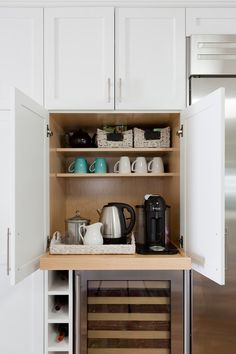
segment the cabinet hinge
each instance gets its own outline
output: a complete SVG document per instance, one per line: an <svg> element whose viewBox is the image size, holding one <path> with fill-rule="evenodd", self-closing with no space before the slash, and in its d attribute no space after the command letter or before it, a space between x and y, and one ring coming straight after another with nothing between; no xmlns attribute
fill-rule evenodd
<svg viewBox="0 0 236 354"><path fill-rule="evenodd" d="M51 237L48 235L47 234L46 247L46 251L49 251L51 241Z"/></svg>
<svg viewBox="0 0 236 354"><path fill-rule="evenodd" d="M184 239L182 235L179 237L179 247L182 248L183 248L184 243Z"/></svg>
<svg viewBox="0 0 236 354"><path fill-rule="evenodd" d="M181 124L181 126L179 130L177 131L176 135L179 137L183 137L183 124Z"/></svg>
<svg viewBox="0 0 236 354"><path fill-rule="evenodd" d="M47 136L48 138L53 136L53 133L50 129L48 124L47 127Z"/></svg>

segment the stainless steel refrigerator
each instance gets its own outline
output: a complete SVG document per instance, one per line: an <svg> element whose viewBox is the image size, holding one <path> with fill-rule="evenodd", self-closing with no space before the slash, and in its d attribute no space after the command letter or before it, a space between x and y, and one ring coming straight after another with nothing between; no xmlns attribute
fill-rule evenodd
<svg viewBox="0 0 236 354"><path fill-rule="evenodd" d="M191 306L190 333L191 337L190 346L190 354L221 354L236 353L236 35L195 35L190 38L189 52L190 56L189 77L189 103L190 105L209 93L220 87L224 87L226 96L225 111L225 285L221 286L194 271L190 273L191 293ZM209 145L211 140L211 134L214 134L214 125L209 133Z"/></svg>

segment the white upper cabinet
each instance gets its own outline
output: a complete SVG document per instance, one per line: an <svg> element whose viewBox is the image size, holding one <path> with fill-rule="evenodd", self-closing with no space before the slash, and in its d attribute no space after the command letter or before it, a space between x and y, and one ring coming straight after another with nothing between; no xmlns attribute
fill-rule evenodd
<svg viewBox="0 0 236 354"><path fill-rule="evenodd" d="M10 120L10 152L8 157L10 162L8 177L9 178L10 208L9 242L10 248L10 269L11 283L14 284L23 279L29 274L35 271L39 266L39 258L45 251L45 245L48 228L48 143L47 133L48 112L31 99L19 91L15 89L12 99L13 105Z"/></svg>
<svg viewBox="0 0 236 354"><path fill-rule="evenodd" d="M80 8L53 8L45 9L45 99L46 107L53 110L63 109L70 110L111 110L115 109L122 110L178 110L185 107L185 9L144 8L119 8L115 10L115 17L116 29L114 29L114 8Z"/></svg>
<svg viewBox="0 0 236 354"><path fill-rule="evenodd" d="M224 106L224 89L220 88L187 108L181 115L181 122L183 125L183 138L181 138L181 180L182 197L181 204L182 208L181 213L181 233L184 237L185 245L185 249L192 260L192 268L203 275L216 282L222 285L224 284L225 266L224 251L225 238L224 213L225 209L224 188L225 165L224 163L225 131L224 127L225 121Z"/></svg>
<svg viewBox="0 0 236 354"><path fill-rule="evenodd" d="M10 87L13 86L17 87L43 105L43 9L5 8L0 8L0 46L1 50L0 59L0 109L10 109Z"/></svg>
<svg viewBox="0 0 236 354"><path fill-rule="evenodd" d="M236 34L236 8L187 8L186 11L186 35L190 36L194 34Z"/></svg>
<svg viewBox="0 0 236 354"><path fill-rule="evenodd" d="M97 109L114 109L114 8L82 8L45 8L45 104L47 108L52 109L82 110Z"/></svg>
<svg viewBox="0 0 236 354"><path fill-rule="evenodd" d="M185 9L145 8L122 8L116 10L116 109L153 110L157 109L164 110L181 109L185 107Z"/></svg>

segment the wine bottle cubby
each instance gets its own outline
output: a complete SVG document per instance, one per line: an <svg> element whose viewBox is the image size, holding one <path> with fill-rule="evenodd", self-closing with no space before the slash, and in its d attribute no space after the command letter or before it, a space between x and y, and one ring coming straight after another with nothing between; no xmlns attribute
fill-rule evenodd
<svg viewBox="0 0 236 354"><path fill-rule="evenodd" d="M45 299L46 299L45 314L46 327L45 334L45 353L56 354L72 354L73 342L73 314L72 310L73 302L73 288L72 271L58 271L50 271L46 272L45 281L45 292L46 290Z"/></svg>

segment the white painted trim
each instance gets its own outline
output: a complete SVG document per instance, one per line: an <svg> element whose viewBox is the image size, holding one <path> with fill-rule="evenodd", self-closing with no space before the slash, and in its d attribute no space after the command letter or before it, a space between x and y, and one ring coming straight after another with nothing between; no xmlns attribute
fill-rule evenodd
<svg viewBox="0 0 236 354"><path fill-rule="evenodd" d="M192 8L190 7L203 8L209 7L216 8L225 8L236 7L236 0L226 1L217 1L213 0L203 1L189 0L184 1L178 0L166 1L162 0L146 0L148 1L140 0L104 0L87 0L89 1L71 0L67 1L63 0L40 0L42 1L34 0L23 0L16 1L12 0L6 1L0 1L0 7L62 7L85 6L87 7L92 6L92 7L96 6L125 7L163 7L167 8L170 7L181 7Z"/></svg>

